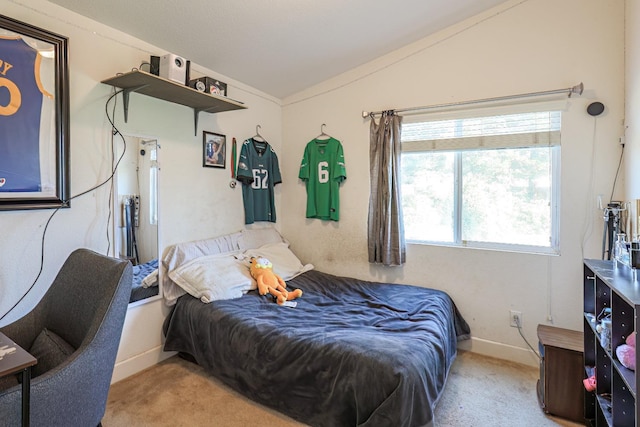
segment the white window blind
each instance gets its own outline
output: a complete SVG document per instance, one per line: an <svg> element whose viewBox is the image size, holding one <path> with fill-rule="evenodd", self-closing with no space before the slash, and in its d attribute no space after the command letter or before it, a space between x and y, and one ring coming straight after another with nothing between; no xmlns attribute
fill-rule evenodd
<svg viewBox="0 0 640 427"><path fill-rule="evenodd" d="M476 117L404 123L402 129L402 150L406 152L427 151L454 151L467 150L555 146L560 145L561 111L543 111L480 117Z"/></svg>

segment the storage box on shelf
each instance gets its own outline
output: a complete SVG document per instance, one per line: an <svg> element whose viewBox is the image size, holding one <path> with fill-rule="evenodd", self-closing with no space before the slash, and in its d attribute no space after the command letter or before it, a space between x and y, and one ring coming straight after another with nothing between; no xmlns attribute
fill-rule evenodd
<svg viewBox="0 0 640 427"><path fill-rule="evenodd" d="M584 358L586 378L595 372L596 386L595 391L585 391L585 417L593 426L638 427L639 411L637 392L638 375L635 371L628 369L617 359L616 348L625 342L628 336L638 329L639 323L638 317L640 306L640 283L637 279L636 270L615 261L597 260L584 260ZM610 316L611 321L610 338L607 329L598 328L599 323L605 316Z"/></svg>

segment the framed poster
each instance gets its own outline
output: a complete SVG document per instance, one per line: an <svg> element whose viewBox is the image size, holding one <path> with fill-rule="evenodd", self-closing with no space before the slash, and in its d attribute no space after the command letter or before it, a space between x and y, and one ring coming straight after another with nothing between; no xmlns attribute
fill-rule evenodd
<svg viewBox="0 0 640 427"><path fill-rule="evenodd" d="M207 167L226 168L226 135L203 131L203 167Z"/></svg>
<svg viewBox="0 0 640 427"><path fill-rule="evenodd" d="M0 210L57 208L69 206L69 98L67 38L5 16L0 15Z"/></svg>

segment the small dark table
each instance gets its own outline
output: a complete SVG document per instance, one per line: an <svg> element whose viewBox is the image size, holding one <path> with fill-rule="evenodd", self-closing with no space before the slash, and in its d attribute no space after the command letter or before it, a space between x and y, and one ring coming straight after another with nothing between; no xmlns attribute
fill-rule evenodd
<svg viewBox="0 0 640 427"><path fill-rule="evenodd" d="M22 426L29 426L30 417L29 413L30 407L30 391L31 367L37 363L37 360L30 354L2 333L0 333L0 377L21 372L22 380Z"/></svg>
<svg viewBox="0 0 640 427"><path fill-rule="evenodd" d="M583 336L582 332L545 325L538 325L537 331L539 340L539 346L542 356L540 363L540 378L537 385L537 392L540 405L544 412L584 424L584 386L582 381L585 377L583 357Z"/></svg>

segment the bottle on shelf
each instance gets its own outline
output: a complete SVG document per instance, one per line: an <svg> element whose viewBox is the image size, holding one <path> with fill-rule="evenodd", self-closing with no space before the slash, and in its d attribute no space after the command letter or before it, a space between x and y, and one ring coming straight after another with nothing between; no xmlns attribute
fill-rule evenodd
<svg viewBox="0 0 640 427"><path fill-rule="evenodd" d="M624 265L630 266L630 258L626 240L626 233L618 233L614 248L614 259L618 262Z"/></svg>

